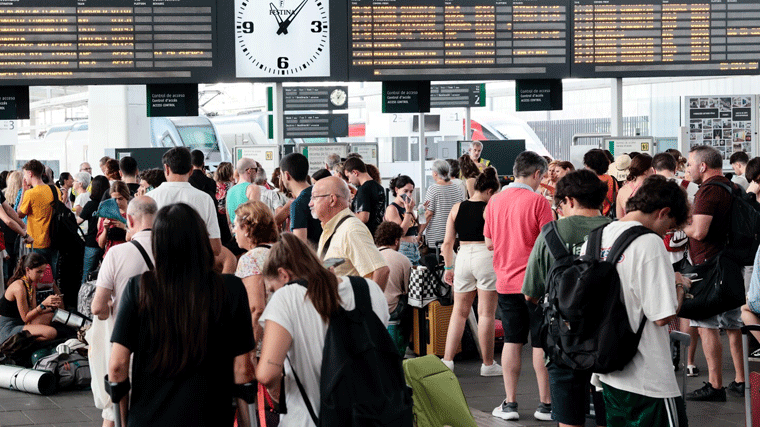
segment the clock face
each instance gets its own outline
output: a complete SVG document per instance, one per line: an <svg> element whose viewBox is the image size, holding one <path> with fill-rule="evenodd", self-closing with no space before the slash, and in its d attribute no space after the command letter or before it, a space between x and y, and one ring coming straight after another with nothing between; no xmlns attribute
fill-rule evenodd
<svg viewBox="0 0 760 427"><path fill-rule="evenodd" d="M346 101L347 97L345 91L341 89L336 89L331 92L330 96L330 100L332 104L338 107L343 106Z"/></svg>
<svg viewBox="0 0 760 427"><path fill-rule="evenodd" d="M241 78L252 77L330 77L330 53L329 0L235 0L236 76Z"/></svg>

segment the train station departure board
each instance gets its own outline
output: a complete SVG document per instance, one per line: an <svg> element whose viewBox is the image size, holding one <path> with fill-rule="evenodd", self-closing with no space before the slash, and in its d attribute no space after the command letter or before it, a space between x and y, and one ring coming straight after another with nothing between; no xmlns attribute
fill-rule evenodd
<svg viewBox="0 0 760 427"><path fill-rule="evenodd" d="M19 0L15 1L0 1L0 84L28 83L39 84L103 84L149 82L214 82L216 7L216 0L179 0L175 1L145 0L120 1L116 0Z"/></svg>
<svg viewBox="0 0 760 427"><path fill-rule="evenodd" d="M567 1L549 0L411 0L396 1L381 0L349 0L349 76L351 80L435 80L543 78L550 76L556 78L569 77L569 31L570 13Z"/></svg>
<svg viewBox="0 0 760 427"><path fill-rule="evenodd" d="M760 57L760 4L755 0L668 1L574 0L573 19L572 76L577 77L631 77L742 74L757 74Z"/></svg>

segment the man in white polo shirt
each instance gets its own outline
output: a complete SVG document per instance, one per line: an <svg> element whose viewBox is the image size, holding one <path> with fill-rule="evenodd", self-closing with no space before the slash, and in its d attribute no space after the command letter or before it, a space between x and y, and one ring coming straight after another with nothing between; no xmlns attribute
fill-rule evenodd
<svg viewBox="0 0 760 427"><path fill-rule="evenodd" d="M194 208L204 221L208 230L210 240L214 255L218 257L221 253L221 242L219 225L217 220L215 203L206 193L193 187L188 181L192 170L190 151L184 147L175 147L164 153L162 160L167 181L145 195L154 199L159 210L165 206L176 203L184 203Z"/></svg>

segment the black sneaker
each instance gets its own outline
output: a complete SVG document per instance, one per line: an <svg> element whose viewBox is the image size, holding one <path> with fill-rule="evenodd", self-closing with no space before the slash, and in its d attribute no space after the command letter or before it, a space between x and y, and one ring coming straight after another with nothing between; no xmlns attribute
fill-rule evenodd
<svg viewBox="0 0 760 427"><path fill-rule="evenodd" d="M726 392L725 388L715 389L709 382L704 382L705 386L690 393L686 394L686 400L693 401L701 401L724 402L726 401Z"/></svg>
<svg viewBox="0 0 760 427"><path fill-rule="evenodd" d="M731 392L735 395L739 397L744 397L745 393L745 382L739 382L733 381L727 386L727 390Z"/></svg>

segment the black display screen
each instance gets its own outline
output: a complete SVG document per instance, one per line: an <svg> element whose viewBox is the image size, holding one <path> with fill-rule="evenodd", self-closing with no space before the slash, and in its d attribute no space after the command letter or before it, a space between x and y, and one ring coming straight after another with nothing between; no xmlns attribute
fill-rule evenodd
<svg viewBox="0 0 760 427"><path fill-rule="evenodd" d="M407 0L397 2L384 0L349 0L349 76L351 80L466 80L569 77L569 13L567 1L547 0Z"/></svg>
<svg viewBox="0 0 760 427"><path fill-rule="evenodd" d="M20 0L0 5L0 84L32 83L36 85L94 84L214 81L216 2L212 0L181 0L177 1L141 0L126 1L110 0Z"/></svg>
<svg viewBox="0 0 760 427"><path fill-rule="evenodd" d="M575 0L573 9L572 77L633 77L744 74L757 74L760 55L760 6L757 1L737 0L681 1L623 1Z"/></svg>

